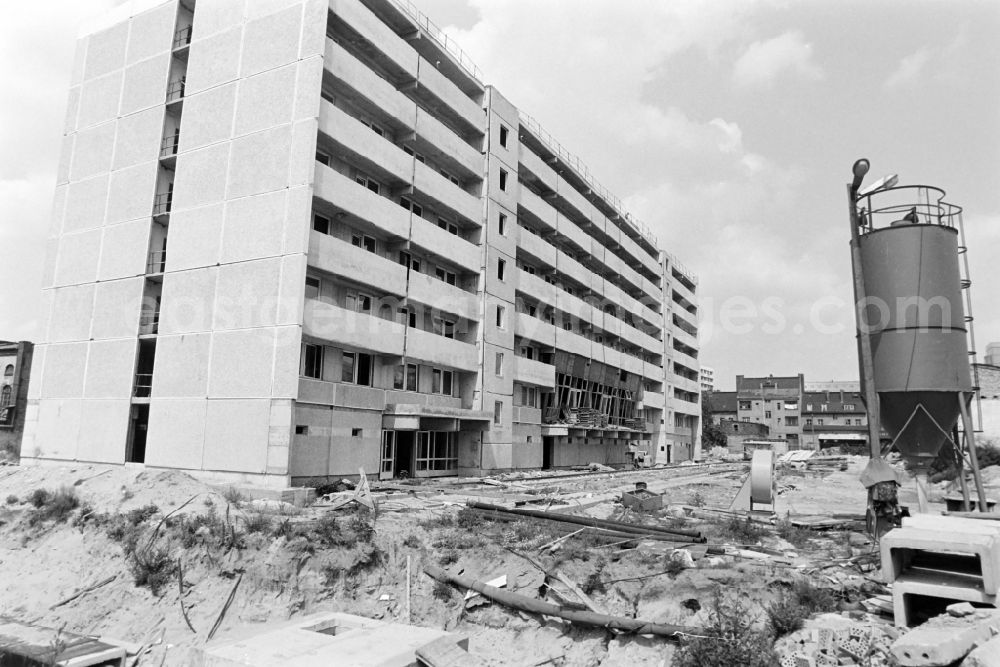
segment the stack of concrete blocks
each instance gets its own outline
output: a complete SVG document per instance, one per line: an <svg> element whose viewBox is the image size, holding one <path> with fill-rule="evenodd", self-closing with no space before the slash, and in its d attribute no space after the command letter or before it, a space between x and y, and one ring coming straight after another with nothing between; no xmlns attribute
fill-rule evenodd
<svg viewBox="0 0 1000 667"><path fill-rule="evenodd" d="M881 539L881 550L883 577L893 590L894 621L897 626L911 627L914 617L912 604L917 596L941 599L941 605L954 601L967 601L977 606L996 607L1000 586L1000 521L995 521L923 514L904 518L902 527L890 531Z"/></svg>

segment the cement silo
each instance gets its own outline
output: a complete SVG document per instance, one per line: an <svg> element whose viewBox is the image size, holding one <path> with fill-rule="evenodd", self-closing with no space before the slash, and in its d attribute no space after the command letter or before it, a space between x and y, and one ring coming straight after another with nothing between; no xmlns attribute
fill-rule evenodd
<svg viewBox="0 0 1000 667"><path fill-rule="evenodd" d="M878 508L880 498L891 496L891 504L895 504L895 492L885 494L887 483L894 488L898 481L883 459L880 427L889 436L892 446L919 471L936 458L947 441L955 444L956 462L961 466L963 447L955 436L960 418L972 469L979 480L968 407L976 392L971 375L971 305L961 208L944 201L945 191L929 186L896 186L896 176L887 177L861 191L860 184L869 167L866 160L856 162L854 182L848 186L852 229L852 250L861 381L869 416L871 459L861 480L869 489L871 515L886 517L896 509Z"/></svg>

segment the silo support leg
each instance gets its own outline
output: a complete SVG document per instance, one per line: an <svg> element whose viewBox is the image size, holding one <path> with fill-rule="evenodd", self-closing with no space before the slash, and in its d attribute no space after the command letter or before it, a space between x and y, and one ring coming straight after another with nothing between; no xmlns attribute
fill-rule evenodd
<svg viewBox="0 0 1000 667"><path fill-rule="evenodd" d="M965 444L969 454L970 466L972 470L979 503L979 512L985 512L988 510L986 498L979 467L973 426L964 394L959 394L958 397L962 420L965 439Z"/></svg>
<svg viewBox="0 0 1000 667"><path fill-rule="evenodd" d="M923 514L928 512L928 495L927 484L928 482L926 474L916 474L915 479L917 495L918 512Z"/></svg>
<svg viewBox="0 0 1000 667"><path fill-rule="evenodd" d="M954 446L958 471L958 477L962 494L963 504L963 511L970 512L970 495L967 481L965 477L964 469L965 465L960 439L957 426L953 429L952 436L952 442Z"/></svg>

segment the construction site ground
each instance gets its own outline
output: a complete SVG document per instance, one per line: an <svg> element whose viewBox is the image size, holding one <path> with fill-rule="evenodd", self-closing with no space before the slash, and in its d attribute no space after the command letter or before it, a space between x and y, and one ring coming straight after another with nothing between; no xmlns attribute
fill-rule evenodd
<svg viewBox="0 0 1000 667"><path fill-rule="evenodd" d="M573 591L556 583L545 592L543 569L563 575L609 615L696 628L706 625L716 589L739 591L763 625L763 609L800 577L833 592L839 609L864 614L863 601L882 591L870 546L857 519L865 510L865 494L857 479L865 458L848 456L845 461L811 469L778 468L775 513L822 529L785 527L793 545L769 525L752 540L742 540L726 510L749 471L748 463L717 463L620 472L511 474L487 480L455 478L371 484L378 509L374 515L351 503L333 510L333 497L299 509L276 501L251 501L226 488L210 486L182 472L82 465L73 467L0 466L0 615L47 627L131 642L138 664L191 665L210 635L223 638L315 611L329 610L447 630L469 637L469 651L492 665L670 665L675 640L576 626L556 618L522 612L478 598L466 602L465 593L423 574L425 564L486 582L506 574L506 590L555 603L576 602ZM598 544L582 532L563 541L561 548L538 550L564 534L531 520L495 521L464 508L469 500L701 531L707 542L693 545L641 540L628 544ZM648 513L626 512L619 500L642 481L649 491L664 494L664 509ZM54 493L63 488L81 504L62 515L41 515L38 488ZM902 505L917 503L912 483L901 489ZM930 501L940 503L946 488L935 486ZM686 549L692 558L675 558L673 546ZM989 483L1000 484L1000 475L986 471Z"/></svg>

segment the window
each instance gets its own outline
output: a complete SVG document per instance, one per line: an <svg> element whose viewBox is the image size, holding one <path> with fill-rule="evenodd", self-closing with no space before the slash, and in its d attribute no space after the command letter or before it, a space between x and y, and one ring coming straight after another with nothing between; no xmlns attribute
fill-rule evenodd
<svg viewBox="0 0 1000 667"><path fill-rule="evenodd" d="M503 405L502 401L495 401L494 408L493 425L502 425L502 411Z"/></svg>
<svg viewBox="0 0 1000 667"><path fill-rule="evenodd" d="M751 402L749 401L739 401L738 409L741 410L750 410L751 408Z"/></svg>
<svg viewBox="0 0 1000 667"><path fill-rule="evenodd" d="M318 379L322 379L322 372L324 352L323 346L311 344L302 344L301 363L302 367L300 372L302 376Z"/></svg>
<svg viewBox="0 0 1000 667"><path fill-rule="evenodd" d="M501 352L497 352L495 355L495 375L499 377L503 377L503 368L504 354Z"/></svg>
<svg viewBox="0 0 1000 667"><path fill-rule="evenodd" d="M820 411L823 412L827 412L830 405L825 403L820 405Z"/></svg>
<svg viewBox="0 0 1000 667"><path fill-rule="evenodd" d="M355 178L356 182L366 187L376 194L380 194L381 190L381 187L379 183L373 179L365 175L358 173Z"/></svg>
<svg viewBox="0 0 1000 667"><path fill-rule="evenodd" d="M317 150L315 154L315 160L320 163L326 166L330 166L330 156L319 150Z"/></svg>
<svg viewBox="0 0 1000 667"><path fill-rule="evenodd" d="M809 403L807 403L805 407L807 412L812 412L813 410L813 404Z"/></svg>
<svg viewBox="0 0 1000 667"><path fill-rule="evenodd" d="M432 369L432 381L431 392L435 394L441 394L451 396L453 388L453 372L448 370L436 369Z"/></svg>
<svg viewBox="0 0 1000 667"><path fill-rule="evenodd" d="M384 129L383 129L375 123L367 120L360 121L371 129L378 135L384 137L386 133Z"/></svg>
<svg viewBox="0 0 1000 667"><path fill-rule="evenodd" d="M820 418L816 420L817 425L818 425L822 426L824 423L824 419Z"/></svg>
<svg viewBox="0 0 1000 667"><path fill-rule="evenodd" d="M404 251L400 251L399 256L399 263L418 273L420 272L420 259L411 257L410 253Z"/></svg>
<svg viewBox="0 0 1000 667"><path fill-rule="evenodd" d="M498 218L498 234L501 236L506 236L506 227L507 217L505 214L501 213Z"/></svg>
<svg viewBox="0 0 1000 667"><path fill-rule="evenodd" d="M505 329L505 307L498 305L496 308L496 325L498 328Z"/></svg>
<svg viewBox="0 0 1000 667"><path fill-rule="evenodd" d="M855 419L855 425L860 426L862 425L862 420L860 419Z"/></svg>
<svg viewBox="0 0 1000 667"><path fill-rule="evenodd" d="M418 391L418 364L400 364L395 369L393 387L398 390L414 391Z"/></svg>
<svg viewBox="0 0 1000 667"><path fill-rule="evenodd" d="M308 425L296 425L295 430L295 435L308 435Z"/></svg>
<svg viewBox="0 0 1000 667"><path fill-rule="evenodd" d="M499 141L501 146L506 148L507 144L509 131L506 126L501 125L499 132Z"/></svg>
<svg viewBox="0 0 1000 667"><path fill-rule="evenodd" d="M313 229L318 232L325 234L330 234L330 220L324 216L318 214L314 214Z"/></svg>
<svg viewBox="0 0 1000 667"><path fill-rule="evenodd" d="M848 404L844 404L844 407L845 411L854 411L855 409L855 404L851 403L846 403Z"/></svg>
<svg viewBox="0 0 1000 667"><path fill-rule="evenodd" d="M442 218L438 218L438 226L443 229L454 235L459 235L459 231L458 226Z"/></svg>
<svg viewBox="0 0 1000 667"><path fill-rule="evenodd" d="M320 295L320 279L315 277L307 276L305 279L305 299L318 299Z"/></svg>
<svg viewBox="0 0 1000 667"><path fill-rule="evenodd" d="M404 208L411 211L415 215L419 217L422 216L422 206L412 201L405 197L400 197L400 205Z"/></svg>
<svg viewBox="0 0 1000 667"><path fill-rule="evenodd" d="M439 266L435 268L435 274L437 278L451 285L456 285L456 274L443 268Z"/></svg>
<svg viewBox="0 0 1000 667"><path fill-rule="evenodd" d="M798 417L793 416L790 416L786 417L786 425L790 427L794 426L798 426Z"/></svg>
<svg viewBox="0 0 1000 667"><path fill-rule="evenodd" d="M526 407L537 408L537 397L538 393L535 387L521 386L521 405Z"/></svg>
<svg viewBox="0 0 1000 667"><path fill-rule="evenodd" d="M769 411L765 411L765 415L764 415L766 419L770 419L772 415L771 411L767 410Z"/></svg>
<svg viewBox="0 0 1000 667"><path fill-rule="evenodd" d="M502 191L506 191L507 188L508 172L502 169L499 172L499 189Z"/></svg>
<svg viewBox="0 0 1000 667"><path fill-rule="evenodd" d="M534 359L534 348L527 346L521 346L519 352L520 350L520 356L527 359Z"/></svg>
<svg viewBox="0 0 1000 667"><path fill-rule="evenodd" d="M805 425L808 426L812 426L813 422L814 421L810 418L806 418L805 421Z"/></svg>
<svg viewBox="0 0 1000 667"><path fill-rule="evenodd" d="M454 321L438 318L434 318L432 322L433 326L433 331L435 334L443 336L447 338L454 339L455 335L455 323Z"/></svg>
<svg viewBox="0 0 1000 667"><path fill-rule="evenodd" d="M413 156L417 161L422 163L426 163L425 157L419 153L415 153L413 149L408 146L404 146L403 151L407 154Z"/></svg>
<svg viewBox="0 0 1000 667"><path fill-rule="evenodd" d="M375 238L358 232L354 232L351 239L352 245L363 248L370 252L375 253L377 249L377 242Z"/></svg>
<svg viewBox="0 0 1000 667"><path fill-rule="evenodd" d="M443 176L449 180L454 184L460 187L461 185L459 179L451 174L445 170L439 168L439 173Z"/></svg>
<svg viewBox="0 0 1000 667"><path fill-rule="evenodd" d="M342 369L341 382L368 386L371 384L372 370L372 356L369 354L349 352L342 352Z"/></svg>
<svg viewBox="0 0 1000 667"><path fill-rule="evenodd" d="M506 261L502 259L498 259L497 266L497 278L502 281L504 280L505 274Z"/></svg>
<svg viewBox="0 0 1000 667"><path fill-rule="evenodd" d="M435 470L456 470L458 461L456 432L439 432L417 431L415 464L418 471Z"/></svg>
<svg viewBox="0 0 1000 667"><path fill-rule="evenodd" d="M361 293L349 292L346 295L345 305L347 310L370 314L372 310L372 296Z"/></svg>

